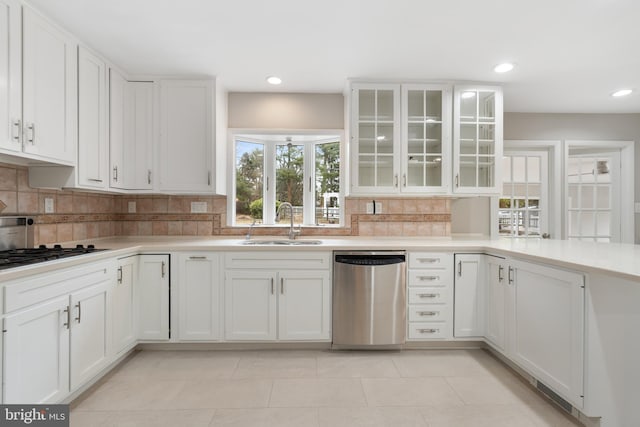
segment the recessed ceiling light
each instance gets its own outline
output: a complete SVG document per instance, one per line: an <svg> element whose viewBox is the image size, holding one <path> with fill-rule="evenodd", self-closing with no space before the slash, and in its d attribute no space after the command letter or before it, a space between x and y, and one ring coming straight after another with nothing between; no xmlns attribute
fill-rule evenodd
<svg viewBox="0 0 640 427"><path fill-rule="evenodd" d="M504 63L497 65L494 67L494 71L498 73L503 73L508 72L514 69L514 64L512 63Z"/></svg>
<svg viewBox="0 0 640 427"><path fill-rule="evenodd" d="M616 97L621 97L629 95L634 91L631 89L621 89L611 94L611 96Z"/></svg>
<svg viewBox="0 0 640 427"><path fill-rule="evenodd" d="M386 136L382 135L381 136L377 136L377 138L375 138L379 141L382 141L386 139Z"/></svg>
<svg viewBox="0 0 640 427"><path fill-rule="evenodd" d="M268 83L274 85L278 85L282 83L282 81L279 77L275 76L270 76L266 79Z"/></svg>
<svg viewBox="0 0 640 427"><path fill-rule="evenodd" d="M466 91L461 94L461 96L463 99L467 99L475 97L476 93L472 91Z"/></svg>

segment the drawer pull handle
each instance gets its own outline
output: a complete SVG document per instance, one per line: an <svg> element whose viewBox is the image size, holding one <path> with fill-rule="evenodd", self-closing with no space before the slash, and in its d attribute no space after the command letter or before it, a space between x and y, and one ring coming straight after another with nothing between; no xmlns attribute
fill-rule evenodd
<svg viewBox="0 0 640 427"><path fill-rule="evenodd" d="M122 284L123 280L123 270L122 266L119 266L117 271L118 275L117 276L117 282L118 284Z"/></svg>
<svg viewBox="0 0 640 427"><path fill-rule="evenodd" d="M433 263L440 262L440 258L418 258L417 260L422 263Z"/></svg>
<svg viewBox="0 0 640 427"><path fill-rule="evenodd" d="M271 278L271 293L273 296L274 292L274 278Z"/></svg>
<svg viewBox="0 0 640 427"><path fill-rule="evenodd" d="M417 295L421 298L436 298L440 296L440 294L436 293L422 293Z"/></svg>
<svg viewBox="0 0 640 427"><path fill-rule="evenodd" d="M431 334L439 332L439 329L418 329L417 331L420 333L427 333Z"/></svg>
<svg viewBox="0 0 640 427"><path fill-rule="evenodd" d="M421 316L435 316L439 314L439 312L435 311L421 311L417 313Z"/></svg>
<svg viewBox="0 0 640 427"><path fill-rule="evenodd" d="M514 280L513 276L514 268L510 266L509 265L508 272L508 282L509 284L513 284Z"/></svg>
<svg viewBox="0 0 640 427"><path fill-rule="evenodd" d="M498 280L499 282L503 282L504 278L503 275L504 267L501 265L500 264L498 271Z"/></svg>
<svg viewBox="0 0 640 427"><path fill-rule="evenodd" d="M81 302L79 301L75 306L78 310L78 317L75 318L75 320L79 323L81 323Z"/></svg>
<svg viewBox="0 0 640 427"><path fill-rule="evenodd" d="M205 260L206 258L206 256L190 256L189 259L194 260Z"/></svg>
<svg viewBox="0 0 640 427"><path fill-rule="evenodd" d="M438 276L418 276L419 280L424 281L431 281L438 280L441 278Z"/></svg>
<svg viewBox="0 0 640 427"><path fill-rule="evenodd" d="M166 264L163 260L161 263L161 277L164 278L165 276L165 272Z"/></svg>
<svg viewBox="0 0 640 427"><path fill-rule="evenodd" d="M282 294L284 294L284 278L280 278L280 289L281 287L280 292Z"/></svg>

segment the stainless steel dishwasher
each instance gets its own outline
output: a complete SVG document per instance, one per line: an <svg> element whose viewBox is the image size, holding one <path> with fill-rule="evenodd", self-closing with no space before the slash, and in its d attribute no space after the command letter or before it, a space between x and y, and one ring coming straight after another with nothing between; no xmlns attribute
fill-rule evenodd
<svg viewBox="0 0 640 427"><path fill-rule="evenodd" d="M335 251L334 256L333 271L333 345L337 347L385 346L398 346L405 343L406 331L406 253L402 251Z"/></svg>

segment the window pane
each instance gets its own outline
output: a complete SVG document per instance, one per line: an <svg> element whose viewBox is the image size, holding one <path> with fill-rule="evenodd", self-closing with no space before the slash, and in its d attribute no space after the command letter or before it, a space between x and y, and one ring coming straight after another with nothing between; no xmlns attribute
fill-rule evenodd
<svg viewBox="0 0 640 427"><path fill-rule="evenodd" d="M294 223L303 223L303 189L304 167L304 146L289 144L276 146L276 208L283 202L288 202L292 204L294 212ZM275 223L288 223L290 219L288 210L282 210Z"/></svg>
<svg viewBox="0 0 640 427"><path fill-rule="evenodd" d="M601 185L596 188L597 193L596 198L596 207L599 209L611 209L610 190L610 185Z"/></svg>
<svg viewBox="0 0 640 427"><path fill-rule="evenodd" d="M598 212L597 215L597 236L609 236L611 233L611 212Z"/></svg>
<svg viewBox="0 0 640 427"><path fill-rule="evenodd" d="M340 146L339 142L317 144L315 148L315 220L316 224L338 224L340 220L339 195L340 187Z"/></svg>
<svg viewBox="0 0 640 427"><path fill-rule="evenodd" d="M507 210L501 210L498 212L499 222L499 234L504 235L508 235L512 234L512 226L511 211ZM503 200L501 198L501 207Z"/></svg>
<svg viewBox="0 0 640 427"><path fill-rule="evenodd" d="M526 157L517 157L515 155L512 159L512 164L513 182L525 182Z"/></svg>
<svg viewBox="0 0 640 427"><path fill-rule="evenodd" d="M243 224L251 224L254 220L258 223L262 223L263 171L264 173L264 144L240 141L236 141L236 214L235 223L240 225Z"/></svg>
<svg viewBox="0 0 640 427"><path fill-rule="evenodd" d="M528 182L533 183L541 182L540 157L535 156L531 156L527 158L527 174Z"/></svg>

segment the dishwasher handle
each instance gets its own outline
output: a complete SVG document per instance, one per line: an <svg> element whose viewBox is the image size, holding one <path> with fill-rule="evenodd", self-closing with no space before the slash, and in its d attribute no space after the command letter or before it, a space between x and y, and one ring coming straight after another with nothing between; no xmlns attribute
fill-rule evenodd
<svg viewBox="0 0 640 427"><path fill-rule="evenodd" d="M380 266L398 264L404 263L407 258L403 255L335 255L335 263L354 265L369 266Z"/></svg>

